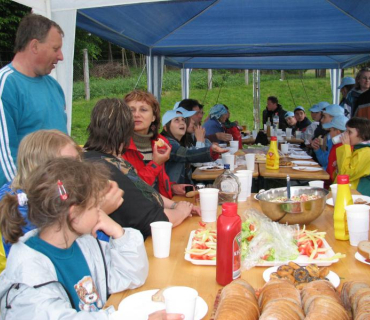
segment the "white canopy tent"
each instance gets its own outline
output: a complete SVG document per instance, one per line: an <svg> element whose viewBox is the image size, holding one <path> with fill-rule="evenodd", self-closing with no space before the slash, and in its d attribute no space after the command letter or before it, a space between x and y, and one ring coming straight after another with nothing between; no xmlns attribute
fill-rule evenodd
<svg viewBox="0 0 370 320"><path fill-rule="evenodd" d="M190 68L218 68L228 68L251 69L267 69L272 65L277 66L269 69L308 69L306 65L336 69L331 71L331 80L333 95L333 102L339 102L339 91L336 89L340 81L339 69L370 59L369 51L370 43L367 36L370 31L369 20L366 10L360 10L367 3L361 0L361 6L350 5L344 0L326 0L298 1L294 4L289 0L270 1L240 0L121 0L13 0L33 9L33 12L46 16L59 24L64 31L63 49L64 61L59 63L53 75L63 87L66 98L69 132L71 127L73 76L73 65L76 19L81 27L111 42L147 56L148 89L160 100L164 63L175 65L181 68L182 98L189 98L189 84ZM317 26L317 22L322 22L324 12L331 16L331 23ZM354 40L349 29L337 30L343 22L357 32ZM307 10L311 16L307 18L300 11L299 20L296 14L296 10ZM284 21L281 26L284 32L277 28L276 16ZM286 38L278 39L272 32L282 35ZM282 15L289 11L289 21ZM321 41L311 43L319 36ZM343 33L347 38L340 42ZM225 26L230 26L231 31L225 30ZM292 39L292 43L286 43L287 39ZM276 62L285 67L278 68ZM306 18L305 23L301 23L302 18ZM264 20L266 13L269 20Z"/></svg>

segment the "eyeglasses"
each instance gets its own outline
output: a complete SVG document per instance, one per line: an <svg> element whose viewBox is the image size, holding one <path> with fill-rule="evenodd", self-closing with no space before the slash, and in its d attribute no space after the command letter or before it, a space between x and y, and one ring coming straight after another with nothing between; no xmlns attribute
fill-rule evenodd
<svg viewBox="0 0 370 320"><path fill-rule="evenodd" d="M366 80L370 81L370 77L361 77L361 80Z"/></svg>

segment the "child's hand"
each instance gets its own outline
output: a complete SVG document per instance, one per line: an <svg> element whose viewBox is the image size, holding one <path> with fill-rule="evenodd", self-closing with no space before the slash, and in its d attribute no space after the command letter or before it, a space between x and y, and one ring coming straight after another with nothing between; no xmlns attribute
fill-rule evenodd
<svg viewBox="0 0 370 320"><path fill-rule="evenodd" d="M220 154L225 153L229 151L228 149L224 149L215 144L212 144L212 148L211 146L213 152L218 153Z"/></svg>
<svg viewBox="0 0 370 320"><path fill-rule="evenodd" d="M350 141L348 132L346 130L341 136L341 141L343 145L345 144L350 145Z"/></svg>
<svg viewBox="0 0 370 320"><path fill-rule="evenodd" d="M106 213L101 210L99 210L99 216L97 224L95 226L92 231L92 235L95 237L97 236L96 233L99 230L103 231L103 232L109 236L113 237L115 239L119 238L124 235L124 230L119 224L109 217Z"/></svg>
<svg viewBox="0 0 370 320"><path fill-rule="evenodd" d="M313 140L311 144L311 145L314 150L318 150L320 147L320 142L318 138L317 138Z"/></svg>
<svg viewBox="0 0 370 320"><path fill-rule="evenodd" d="M118 187L118 184L114 181L109 181L109 184L107 188L106 193L104 196L104 200L101 206L101 210L108 214L108 215L115 211L118 207L120 207L124 200L123 197L124 191Z"/></svg>

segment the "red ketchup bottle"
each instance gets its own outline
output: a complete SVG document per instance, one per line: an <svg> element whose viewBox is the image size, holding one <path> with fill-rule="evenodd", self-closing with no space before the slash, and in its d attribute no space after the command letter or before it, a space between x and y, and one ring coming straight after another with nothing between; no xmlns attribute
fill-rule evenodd
<svg viewBox="0 0 370 320"><path fill-rule="evenodd" d="M241 273L241 219L237 213L237 203L224 203L222 206L222 214L218 217L217 224L217 247L216 270L216 281L221 285L226 285L235 279L240 277Z"/></svg>

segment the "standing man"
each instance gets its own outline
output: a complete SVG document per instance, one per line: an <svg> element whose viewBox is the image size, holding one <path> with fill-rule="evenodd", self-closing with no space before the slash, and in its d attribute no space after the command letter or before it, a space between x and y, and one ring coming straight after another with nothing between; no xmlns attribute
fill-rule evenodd
<svg viewBox="0 0 370 320"><path fill-rule="evenodd" d="M273 120L273 116L277 113L278 113L279 119L279 129L281 129L285 130L287 126L287 124L285 120L285 116L286 112L283 108L278 102L278 98L273 96L269 96L267 99L267 103L266 108L263 112L263 124L266 124L269 120L269 118L272 125Z"/></svg>
<svg viewBox="0 0 370 320"><path fill-rule="evenodd" d="M57 129L67 133L67 118L65 110L65 98L62 89L56 80L49 75L59 61L63 61L63 55L61 51L63 32L58 24L42 16L34 14L29 14L22 19L17 31L14 50L15 55L11 63L0 70L0 186L13 179L16 173L16 159L19 143L24 136L32 132L42 129Z"/></svg>

